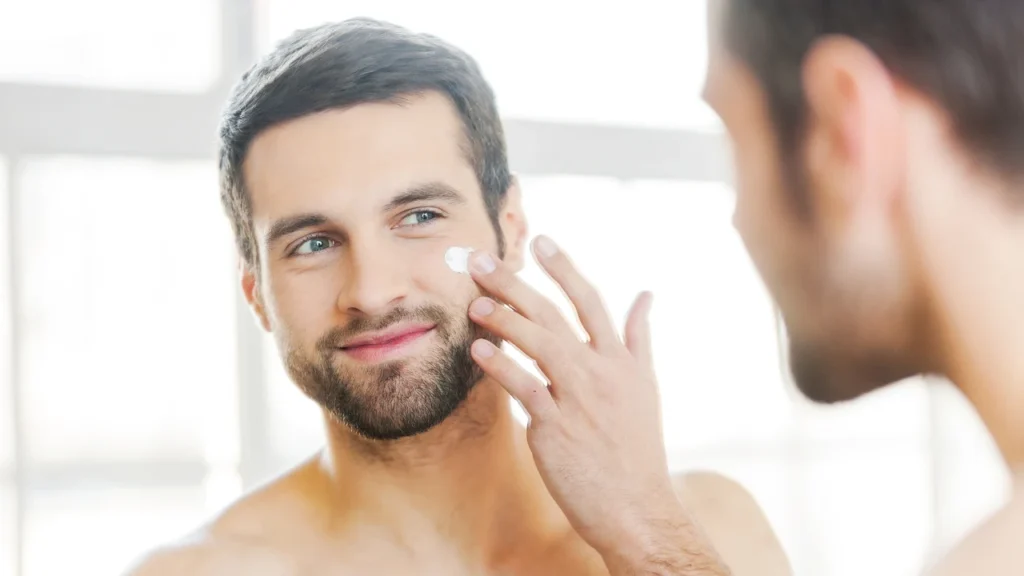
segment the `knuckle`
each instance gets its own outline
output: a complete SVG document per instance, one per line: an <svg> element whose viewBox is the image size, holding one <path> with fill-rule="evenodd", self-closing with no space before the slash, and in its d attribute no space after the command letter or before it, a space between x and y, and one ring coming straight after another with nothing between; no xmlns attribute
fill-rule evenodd
<svg viewBox="0 0 1024 576"><path fill-rule="evenodd" d="M512 338L517 332L521 331L520 317L517 312L501 304L496 304L495 309L487 318L486 323L487 327L492 329L501 336L507 338Z"/></svg>
<svg viewBox="0 0 1024 576"><path fill-rule="evenodd" d="M580 354L578 349L574 347L568 347L564 345L559 341L554 341L551 345L555 352L554 356L556 361L562 366L571 367L575 372L580 370L585 362L585 358Z"/></svg>
<svg viewBox="0 0 1024 576"><path fill-rule="evenodd" d="M559 322L564 322L564 318L560 310L553 304L549 302L545 302L540 308L537 314L538 320L543 324L547 326L557 326Z"/></svg>
<svg viewBox="0 0 1024 576"><path fill-rule="evenodd" d="M581 280L579 290L579 299L581 304L586 308L591 309L595 309L603 307L603 300L600 294L595 287L588 282Z"/></svg>
<svg viewBox="0 0 1024 576"><path fill-rule="evenodd" d="M491 276L493 279L494 286L502 293L507 293L515 289L518 281L519 281L517 277L504 267L499 267Z"/></svg>
<svg viewBox="0 0 1024 576"><path fill-rule="evenodd" d="M534 330L535 340L538 345L538 351L542 353L545 359L549 361L558 361L562 360L562 346L560 341L555 334L544 328L538 327ZM540 357L534 359L540 361Z"/></svg>
<svg viewBox="0 0 1024 576"><path fill-rule="evenodd" d="M493 371L506 380L515 375L514 368L502 354L496 354L487 359Z"/></svg>

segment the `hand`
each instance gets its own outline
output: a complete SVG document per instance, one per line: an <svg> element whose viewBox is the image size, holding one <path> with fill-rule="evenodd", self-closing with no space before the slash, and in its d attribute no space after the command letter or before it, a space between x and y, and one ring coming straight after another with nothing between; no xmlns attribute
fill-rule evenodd
<svg viewBox="0 0 1024 576"><path fill-rule="evenodd" d="M536 260L568 296L589 339L583 343L555 305L526 284L496 258L486 253L473 253L470 270L478 285L511 308L484 297L471 303L470 319L511 343L535 361L550 383L548 387L487 340L477 340L472 347L472 355L481 368L520 402L529 416L528 441L546 486L579 534L612 564L620 565L629 574L645 561L658 563L658 571L635 573L716 574L727 572L667 570L673 556L698 539L674 492L665 457L657 385L653 367L648 316L653 296L643 292L633 304L625 326L624 338L620 337L596 290L576 270L566 255L548 239L540 237L533 243ZM690 568L699 564L704 552L698 551L678 559ZM715 562L713 551L705 556Z"/></svg>

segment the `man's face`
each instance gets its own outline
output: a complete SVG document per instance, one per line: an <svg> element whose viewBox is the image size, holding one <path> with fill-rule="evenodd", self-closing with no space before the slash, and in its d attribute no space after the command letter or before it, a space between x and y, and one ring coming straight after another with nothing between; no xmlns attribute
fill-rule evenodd
<svg viewBox="0 0 1024 576"><path fill-rule="evenodd" d="M481 375L470 357L469 346L476 337L494 337L480 332L467 317L468 304L481 293L469 277L449 271L443 254L451 245L498 251L497 233L487 213L477 177L466 157L462 124L451 103L439 94L429 93L400 104L368 104L303 117L264 131L252 144L244 166L260 260L259 270L246 270L242 285L265 328L273 332L291 378L328 412L360 434L371 439L392 439L420 433L443 421L462 402ZM525 231L514 186L499 218L505 238L506 259L517 265Z"/></svg>
<svg viewBox="0 0 1024 576"><path fill-rule="evenodd" d="M804 69L804 88L809 100L808 126L800 148L787 155L779 147L764 91L750 70L729 53L723 42L724 0L709 0L709 64L704 96L724 122L733 148L737 195L734 223L785 320L789 341L789 360L794 383L812 400L829 403L849 399L922 371L926 367L916 346L923 329L918 294L902 240L898 213L901 185L899 137L884 127L898 106L884 97L884 70L874 69L869 57L849 45L821 50L811 69Z"/></svg>

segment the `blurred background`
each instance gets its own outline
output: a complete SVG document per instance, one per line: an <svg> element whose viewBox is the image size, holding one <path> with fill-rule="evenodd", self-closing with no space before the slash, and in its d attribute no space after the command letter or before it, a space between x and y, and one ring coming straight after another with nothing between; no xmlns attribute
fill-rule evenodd
<svg viewBox="0 0 1024 576"><path fill-rule="evenodd" d="M706 62L704 1L648 0L614 3L537 0L498 3L445 0L0 0L0 576L115 575L147 549L185 534L244 492L311 454L321 443L320 415L285 377L272 341L259 331L239 295L229 225L218 204L214 131L228 88L253 60L294 29L355 16L373 16L441 36L475 56L495 89L505 121L513 169L521 176L531 231L551 234L573 254L621 319L636 292L651 288L656 294L654 336L664 407L665 433L674 470L717 469L746 484L765 508L801 576L914 575L1007 495L1007 478L976 416L952 388L912 381L848 406L816 407L799 398L786 380L782 335L772 307L730 224L732 204L728 151L721 126L698 98ZM524 275L553 296L559 294L534 267Z"/></svg>

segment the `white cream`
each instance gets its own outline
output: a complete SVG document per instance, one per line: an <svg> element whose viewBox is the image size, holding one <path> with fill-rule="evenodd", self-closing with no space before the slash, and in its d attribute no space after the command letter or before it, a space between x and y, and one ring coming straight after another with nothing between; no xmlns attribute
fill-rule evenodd
<svg viewBox="0 0 1024 576"><path fill-rule="evenodd" d="M470 255L475 249L470 248L453 246L448 249L445 254L445 262L452 271L463 274L469 274L468 260Z"/></svg>

